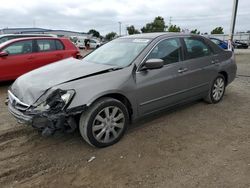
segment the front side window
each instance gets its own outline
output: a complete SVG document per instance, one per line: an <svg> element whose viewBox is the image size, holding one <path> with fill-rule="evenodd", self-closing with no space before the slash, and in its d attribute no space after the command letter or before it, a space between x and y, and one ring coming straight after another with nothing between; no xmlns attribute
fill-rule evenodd
<svg viewBox="0 0 250 188"><path fill-rule="evenodd" d="M47 40L37 40L38 50L38 52L42 52L51 51L57 50L56 49L55 41L53 40L49 40L45 39Z"/></svg>
<svg viewBox="0 0 250 188"><path fill-rule="evenodd" d="M147 58L148 59L162 59L164 62L164 64L168 64L178 62L181 60L181 45L179 39L175 38L171 39L167 39L158 43L151 52Z"/></svg>
<svg viewBox="0 0 250 188"><path fill-rule="evenodd" d="M4 49L2 50L8 53L9 55L13 55L24 54L32 53L32 40L24 40L26 41L22 41L16 42L12 44L11 44Z"/></svg>
<svg viewBox="0 0 250 188"><path fill-rule="evenodd" d="M202 40L194 38L184 38L184 40L187 50L186 59L189 59L202 57L211 55L212 53L210 49Z"/></svg>

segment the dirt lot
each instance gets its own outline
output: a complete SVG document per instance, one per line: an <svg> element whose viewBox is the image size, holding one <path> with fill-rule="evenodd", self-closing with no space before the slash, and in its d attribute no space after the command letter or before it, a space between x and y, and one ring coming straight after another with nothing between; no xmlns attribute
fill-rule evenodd
<svg viewBox="0 0 250 188"><path fill-rule="evenodd" d="M238 71L239 76L227 89L224 100L216 105L209 105L200 101L183 107L171 112L164 112L154 117L149 117L131 126L123 139L117 144L111 147L103 149L95 149L86 144L78 133L70 134L57 134L49 138L44 138L31 128L17 123L8 112L4 104L8 84L1 84L0 89L0 187L123 187L172 187L241 187L250 187L250 76L250 58L250 54L237 55ZM97 157L91 162L87 162L92 156Z"/></svg>

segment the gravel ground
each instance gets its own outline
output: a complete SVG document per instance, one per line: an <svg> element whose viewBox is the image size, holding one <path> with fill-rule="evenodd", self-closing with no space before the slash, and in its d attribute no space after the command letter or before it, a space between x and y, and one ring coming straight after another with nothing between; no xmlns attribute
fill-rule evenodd
<svg viewBox="0 0 250 188"><path fill-rule="evenodd" d="M236 55L239 76L227 89L224 99L221 103L214 105L209 105L201 101L195 102L177 109L146 118L142 121L131 126L123 139L115 145L104 149L95 149L85 143L78 132L71 134L64 134L60 133L48 138L43 137L30 127L19 125L8 112L4 102L9 83L1 83L0 89L0 187L123 187L172 187L227 187L238 188L250 187L250 76L250 54ZM91 157L92 161L88 162Z"/></svg>

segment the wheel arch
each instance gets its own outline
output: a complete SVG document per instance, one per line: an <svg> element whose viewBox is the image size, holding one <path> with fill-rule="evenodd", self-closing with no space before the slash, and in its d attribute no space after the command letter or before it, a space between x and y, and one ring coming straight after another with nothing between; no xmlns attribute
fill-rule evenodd
<svg viewBox="0 0 250 188"><path fill-rule="evenodd" d="M100 96L94 100L93 101L90 105L94 103L96 101L102 99L100 98L109 97L115 99L123 103L127 108L129 115L130 122L132 120L133 110L132 105L128 98L124 95L120 93L107 93L109 94L105 94L101 96Z"/></svg>
<svg viewBox="0 0 250 188"><path fill-rule="evenodd" d="M228 73L225 71L220 71L219 74L223 75L225 79L226 85L228 84Z"/></svg>

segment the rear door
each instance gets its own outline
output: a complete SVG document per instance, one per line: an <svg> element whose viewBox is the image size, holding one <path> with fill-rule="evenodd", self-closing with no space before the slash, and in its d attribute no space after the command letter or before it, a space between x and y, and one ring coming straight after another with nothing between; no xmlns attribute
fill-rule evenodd
<svg viewBox="0 0 250 188"><path fill-rule="evenodd" d="M34 59L33 68L37 68L54 62L58 61L64 58L63 48L58 50L57 51L56 40L54 39L36 39L35 42L36 49L36 53L34 53Z"/></svg>
<svg viewBox="0 0 250 188"><path fill-rule="evenodd" d="M218 61L216 58L217 55L213 53L212 49L206 43L202 38L198 37L184 37L186 38L182 38L184 44L185 54L185 59L183 63L186 71L182 73L185 75L187 79L187 86L189 89L188 95L193 96L198 95L203 93L206 94L209 89L209 85L213 79L214 79L217 74L217 66Z"/></svg>
<svg viewBox="0 0 250 188"><path fill-rule="evenodd" d="M4 51L8 53L8 56L0 57L0 79L3 80L8 80L15 79L19 76L31 70L32 70L32 66L34 58L33 53L34 49L33 48L33 41L31 40L22 40L24 41L20 41L12 43L2 48L1 51Z"/></svg>

